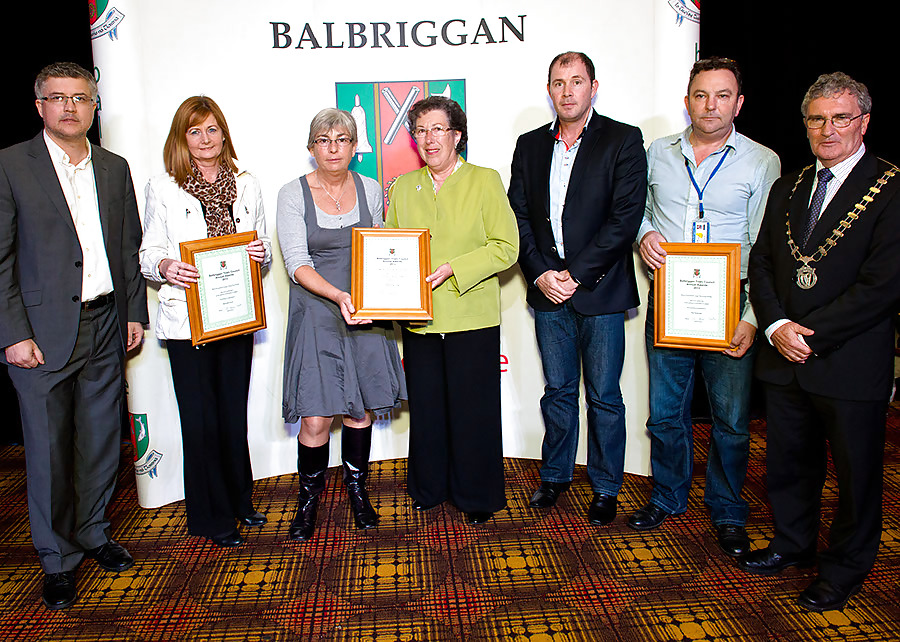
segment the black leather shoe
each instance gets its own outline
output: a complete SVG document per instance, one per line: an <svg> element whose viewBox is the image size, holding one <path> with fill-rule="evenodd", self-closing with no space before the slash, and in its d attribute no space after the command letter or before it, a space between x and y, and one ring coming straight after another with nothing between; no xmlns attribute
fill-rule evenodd
<svg viewBox="0 0 900 642"><path fill-rule="evenodd" d="M66 608L76 600L76 594L75 575L73 571L62 572L44 575L42 599L44 604L48 609L55 610Z"/></svg>
<svg viewBox="0 0 900 642"><path fill-rule="evenodd" d="M97 561L98 565L104 570L112 572L120 572L130 569L134 564L134 559L126 549L113 540L106 541L106 543L99 547L85 551L85 556Z"/></svg>
<svg viewBox="0 0 900 642"><path fill-rule="evenodd" d="M617 498L613 496L608 496L595 493L587 513L587 519L589 523L599 526L607 525L615 519L617 510Z"/></svg>
<svg viewBox="0 0 900 642"><path fill-rule="evenodd" d="M554 482L542 481L539 487L532 496L528 506L535 508L548 508L554 506L557 501L560 494L569 488L571 482Z"/></svg>
<svg viewBox="0 0 900 642"><path fill-rule="evenodd" d="M630 528L640 531L651 530L660 526L670 514L654 504L648 503L647 505L631 514L627 523Z"/></svg>
<svg viewBox="0 0 900 642"><path fill-rule="evenodd" d="M805 590L801 592L797 600L799 605L811 611L819 612L843 609L850 598L858 592L862 586L858 584L848 589L840 587L818 576Z"/></svg>
<svg viewBox="0 0 900 642"><path fill-rule="evenodd" d="M767 548L750 552L739 561L740 568L747 572L762 575L773 575L793 566L804 568L814 566L815 559L813 555L799 554L781 554Z"/></svg>
<svg viewBox="0 0 900 642"><path fill-rule="evenodd" d="M238 530L234 530L222 535L210 536L209 538L216 546L228 548L240 546L244 541Z"/></svg>
<svg viewBox="0 0 900 642"><path fill-rule="evenodd" d="M725 524L718 524L716 528L718 546L725 554L735 558L740 557L749 552L750 546L749 538L744 527L739 525Z"/></svg>
<svg viewBox="0 0 900 642"><path fill-rule="evenodd" d="M416 501L412 504L413 509L417 511L428 511L440 505L441 504L426 504L422 502Z"/></svg>
<svg viewBox="0 0 900 642"><path fill-rule="evenodd" d="M466 520L468 524L473 525L480 525L485 523L493 517L493 512L488 512L477 511L466 513Z"/></svg>
<svg viewBox="0 0 900 642"><path fill-rule="evenodd" d="M247 515L241 516L238 519L240 523L248 527L259 527L267 523L267 517L258 511L255 511Z"/></svg>

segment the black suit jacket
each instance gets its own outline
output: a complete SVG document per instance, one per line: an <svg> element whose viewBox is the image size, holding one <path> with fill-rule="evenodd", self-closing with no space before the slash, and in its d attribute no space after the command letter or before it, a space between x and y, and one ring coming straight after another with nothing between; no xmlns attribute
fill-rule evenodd
<svg viewBox="0 0 900 642"><path fill-rule="evenodd" d="M0 151L0 349L31 337L44 353L45 364L38 368L53 371L62 368L72 354L79 325L82 281L82 251L70 212L43 137L43 132L32 139ZM145 283L139 269L138 254L141 238L141 228L129 167L124 159L98 146L92 146L92 160L105 247L113 282L122 342L126 342L126 321L149 323ZM7 363L1 351L0 360Z"/></svg>
<svg viewBox="0 0 900 642"><path fill-rule="evenodd" d="M591 315L620 312L638 306L639 302L633 266L632 246L643 216L647 187L647 162L640 129L599 115L594 111L588 124L573 166L562 217L565 260L559 258L551 227L549 185L554 139L548 124L520 136L513 156L508 197L517 218L520 236L519 264L528 283L527 301L534 309L546 311L558 308L534 284L535 280L549 269L561 271L566 269L581 284L570 301L579 313Z"/></svg>
<svg viewBox="0 0 900 642"><path fill-rule="evenodd" d="M815 172L810 168L789 201L789 196L800 172L783 177L773 185L758 239L751 252L749 266L750 296L762 330L780 319L789 319L815 331L805 340L815 354L804 364L794 364L783 357L767 341L763 341L756 365L757 376L766 382L784 385L796 378L799 385L808 392L834 398L863 401L887 400L893 381L893 316L900 302L900 175L891 178L859 217L830 250L825 258L813 263L818 282L808 291L796 285L796 271L801 264L791 257L786 238L786 218L788 214L795 239L803 228ZM806 248L811 251L822 244L836 226L891 165L867 152L854 168L821 216Z"/></svg>

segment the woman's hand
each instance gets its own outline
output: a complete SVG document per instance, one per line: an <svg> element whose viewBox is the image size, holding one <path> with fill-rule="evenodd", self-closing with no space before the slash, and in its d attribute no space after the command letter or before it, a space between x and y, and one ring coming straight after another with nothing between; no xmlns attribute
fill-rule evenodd
<svg viewBox="0 0 900 642"><path fill-rule="evenodd" d="M159 262L159 272L166 280L173 285L185 288L189 288L191 283L198 283L199 275L199 270L190 264L167 258Z"/></svg>
<svg viewBox="0 0 900 642"><path fill-rule="evenodd" d="M259 263L263 263L265 259L265 247L263 243L260 239L256 239L247 245L246 249L251 259Z"/></svg>
<svg viewBox="0 0 900 642"><path fill-rule="evenodd" d="M355 307L353 306L351 297L349 293L341 291L335 298L335 302L338 306L345 321L348 325L354 325L372 323L371 319L354 319L350 316L356 312Z"/></svg>
<svg viewBox="0 0 900 642"><path fill-rule="evenodd" d="M449 263L444 263L436 269L433 273L426 277L425 281L431 283L432 290L435 289L454 273Z"/></svg>

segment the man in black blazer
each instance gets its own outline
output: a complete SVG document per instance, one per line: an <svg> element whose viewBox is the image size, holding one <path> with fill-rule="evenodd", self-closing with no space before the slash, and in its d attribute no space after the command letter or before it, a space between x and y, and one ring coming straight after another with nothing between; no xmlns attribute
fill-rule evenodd
<svg viewBox="0 0 900 642"><path fill-rule="evenodd" d="M812 566L816 561L821 493L826 474L826 444L831 448L840 498L826 549L818 555L818 577L798 596L799 605L815 611L843 608L873 566L881 534L882 468L886 411L893 377L893 317L900 304L900 180L899 169L867 152L862 141L870 119L871 99L864 85L839 72L820 76L808 91L801 106L811 148L817 163L778 180L771 190L762 227L749 264L750 296L768 341L763 342L757 364L757 376L766 383L767 427L767 486L774 519L775 534L767 548L750 553L740 564L745 571L773 575L790 566Z"/></svg>
<svg viewBox="0 0 900 642"><path fill-rule="evenodd" d="M109 537L105 509L112 493L119 459L119 439L124 409L124 353L140 344L148 318L146 292L137 257L142 232L127 161L87 141L97 99L97 86L90 73L73 63L57 63L42 69L35 82L36 105L45 129L33 139L0 151L0 348L19 397L25 443L29 514L32 537L44 572L43 601L49 609L65 608L76 599L74 569L86 555L107 571L122 572L134 563L128 552Z"/></svg>
<svg viewBox="0 0 900 642"><path fill-rule="evenodd" d="M520 235L519 263L528 284L527 302L534 309L536 332L546 383L541 405L545 427L542 451L541 484L531 499L531 507L551 507L571 483L578 440L580 375L584 371L588 409L588 473L594 494L586 516L591 524L607 524L616 516L616 498L622 483L625 445L625 410L619 384L624 358L624 312L639 305L632 256L632 243L642 219L647 187L647 164L640 130L597 114L590 106L599 86L591 60L581 52L565 52L552 60L548 76L548 91L558 117L553 121L519 137L514 153L508 197L517 218Z"/></svg>

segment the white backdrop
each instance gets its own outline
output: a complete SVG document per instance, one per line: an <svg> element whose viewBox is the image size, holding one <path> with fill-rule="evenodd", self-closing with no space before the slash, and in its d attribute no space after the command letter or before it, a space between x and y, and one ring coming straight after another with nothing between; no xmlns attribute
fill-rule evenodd
<svg viewBox="0 0 900 642"><path fill-rule="evenodd" d="M140 204L148 177L163 172L162 147L176 108L188 95L205 94L215 99L226 114L241 167L254 173L262 184L268 229L274 240L275 260L263 279L268 328L256 334L249 408L251 458L256 479L296 471L296 427L281 420L282 359L288 283L274 232L276 196L281 186L314 168L305 146L309 121L322 108L335 105L336 83L464 79L469 129L468 161L497 169L508 184L510 160L518 135L551 120L554 114L546 92L547 65L559 51L582 50L594 60L600 85L594 107L602 114L641 127L646 145L655 138L684 128L686 121L682 99L699 40L698 9L690 0L571 0L563 4L534 0L459 0L454 3L268 0L264 2L173 0L98 0L93 45L101 96L102 144L129 159ZM135 416L139 458L136 462L140 505L154 507L183 498L179 421L165 347L155 339L156 289L149 287L151 325L144 347L128 361L129 409ZM543 381L522 274L515 267L502 276L502 395L504 455L539 459L543 428L539 408ZM627 471L648 474L649 443L644 425L647 417L647 372L643 336L643 309L631 312L626 325L626 366L621 381L627 409ZM372 459L403 457L407 454L408 422L406 410L376 422ZM339 439L332 438L331 465L339 463ZM649 288L637 258L642 300ZM586 452L583 433L577 459L583 464Z"/></svg>

